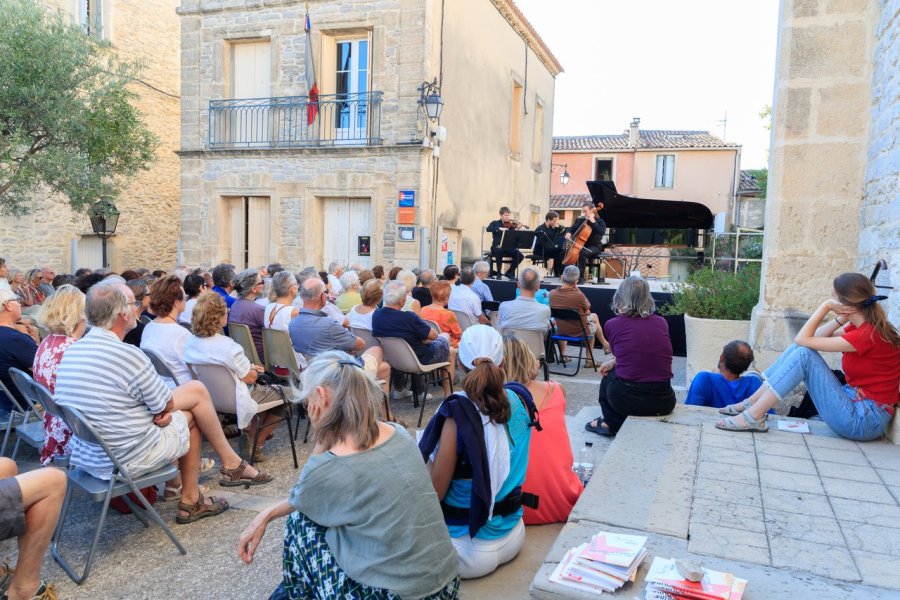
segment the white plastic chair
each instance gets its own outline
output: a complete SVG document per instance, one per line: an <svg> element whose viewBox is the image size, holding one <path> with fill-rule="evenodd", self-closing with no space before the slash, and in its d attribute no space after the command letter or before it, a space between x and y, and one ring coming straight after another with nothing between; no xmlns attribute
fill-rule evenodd
<svg viewBox="0 0 900 600"><path fill-rule="evenodd" d="M546 359L546 346L549 330L549 328L543 332L535 330L508 328L502 331L502 335L511 334L523 342L528 346L535 358L539 361L543 371L545 381L549 381L549 368Z"/></svg>
<svg viewBox="0 0 900 600"><path fill-rule="evenodd" d="M364 340L365 344L364 350L374 346L381 346L381 344L372 334L373 331L357 327L351 327L350 330L355 336L359 337Z"/></svg>
<svg viewBox="0 0 900 600"><path fill-rule="evenodd" d="M391 337L377 337L383 348L385 362L389 363L392 369L399 372L411 375L414 406L419 406L419 395L418 384L416 375L423 375L427 379L421 403L418 427L421 427L427 395L426 391L429 384L436 384L445 380L449 380L452 390L452 382L449 369L450 363L446 361L426 365L422 365L413 350L407 342L401 338Z"/></svg>
<svg viewBox="0 0 900 600"><path fill-rule="evenodd" d="M478 321L469 314L465 312L457 310L453 310L462 331L464 331L469 327L478 324Z"/></svg>

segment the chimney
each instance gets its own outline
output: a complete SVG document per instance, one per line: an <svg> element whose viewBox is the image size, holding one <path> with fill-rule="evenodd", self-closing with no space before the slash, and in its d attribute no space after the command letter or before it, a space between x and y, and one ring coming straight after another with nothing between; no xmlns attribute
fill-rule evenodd
<svg viewBox="0 0 900 600"><path fill-rule="evenodd" d="M630 124L629 133L629 147L633 148L638 146L640 141L639 134L639 128L640 118L635 117Z"/></svg>

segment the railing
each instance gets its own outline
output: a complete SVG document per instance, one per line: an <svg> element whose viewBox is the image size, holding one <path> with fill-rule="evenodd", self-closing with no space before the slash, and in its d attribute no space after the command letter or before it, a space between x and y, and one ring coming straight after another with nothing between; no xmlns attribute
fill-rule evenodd
<svg viewBox="0 0 900 600"><path fill-rule="evenodd" d="M356 94L319 95L317 103L310 103L307 96L219 100L211 100L209 104L209 125L208 148L213 149L309 147L349 145L379 145L382 141L380 136L382 91ZM307 121L311 106L318 111L311 124Z"/></svg>

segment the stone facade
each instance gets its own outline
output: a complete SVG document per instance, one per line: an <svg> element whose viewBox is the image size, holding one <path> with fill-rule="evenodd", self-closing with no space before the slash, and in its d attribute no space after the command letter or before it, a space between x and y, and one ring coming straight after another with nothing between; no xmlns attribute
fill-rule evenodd
<svg viewBox="0 0 900 600"><path fill-rule="evenodd" d="M127 182L116 204L121 213L117 234L109 242L110 266L114 269L141 267L170 269L175 266L179 227L179 161L175 152L178 148L179 101L177 94L179 82L179 29L176 11L177 0L157 0L153 11L147 11L143 4L121 0L104 1L104 33L121 58L141 60L145 65L141 82L133 83L133 89L138 95L137 105L147 126L160 140L157 156L151 168ZM23 269L35 266L51 266L58 272L70 272L75 267L86 265L72 253L81 237L93 237L88 219L69 210L65 199L42 194L36 198L33 213L21 218L0 220L0 252L12 266ZM78 20L78 1L46 0L47 8L60 10Z"/></svg>

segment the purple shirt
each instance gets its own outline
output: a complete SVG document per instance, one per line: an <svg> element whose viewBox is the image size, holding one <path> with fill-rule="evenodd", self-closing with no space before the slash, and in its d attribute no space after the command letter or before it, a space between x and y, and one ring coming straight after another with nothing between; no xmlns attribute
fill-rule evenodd
<svg viewBox="0 0 900 600"><path fill-rule="evenodd" d="M264 326L264 318L265 308L256 302L244 299L238 299L234 303L229 311L228 318L228 323L237 323L247 325L253 338L260 360L263 360L264 352L262 338L262 330Z"/></svg>
<svg viewBox="0 0 900 600"><path fill-rule="evenodd" d="M667 323L665 319L657 315L651 315L646 318L619 316L608 320L603 326L606 337L610 344L612 352L616 359L615 373L618 378L634 382L669 382L672 378L672 363L673 351Z"/></svg>

